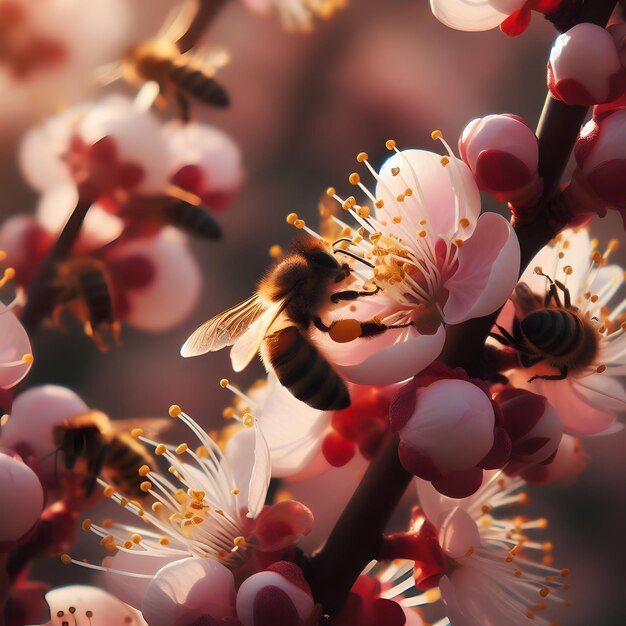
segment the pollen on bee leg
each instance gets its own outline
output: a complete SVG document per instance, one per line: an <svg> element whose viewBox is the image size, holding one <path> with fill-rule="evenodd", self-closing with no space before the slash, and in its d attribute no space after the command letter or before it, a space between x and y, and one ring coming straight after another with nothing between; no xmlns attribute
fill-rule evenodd
<svg viewBox="0 0 626 626"><path fill-rule="evenodd" d="M345 319L341 320L338 320L332 323L329 333L330 338L337 343L346 343L354 340L361 336L362 332L361 323L355 319Z"/></svg>

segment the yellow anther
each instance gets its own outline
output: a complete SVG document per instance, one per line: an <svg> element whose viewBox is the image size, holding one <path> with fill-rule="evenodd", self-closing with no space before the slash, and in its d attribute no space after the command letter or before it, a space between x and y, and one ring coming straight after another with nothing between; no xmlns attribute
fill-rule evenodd
<svg viewBox="0 0 626 626"><path fill-rule="evenodd" d="M413 190L410 188L406 188L404 192L404 195L408 197L412 196L413 194Z"/></svg>
<svg viewBox="0 0 626 626"><path fill-rule="evenodd" d="M159 544L162 545L169 545L170 541L167 537L161 537L159 540Z"/></svg>
<svg viewBox="0 0 626 626"><path fill-rule="evenodd" d="M227 388L228 387L230 383L229 379L225 378L221 378L219 382L220 387L225 388Z"/></svg>
<svg viewBox="0 0 626 626"><path fill-rule="evenodd" d="M234 488L231 490L231 494L235 496L239 495L240 494L240 490L236 488Z"/></svg>
<svg viewBox="0 0 626 626"><path fill-rule="evenodd" d="M365 219L370 217L370 211L369 207L365 206L363 206L359 208L358 213L359 217L364 218L366 218Z"/></svg>
<svg viewBox="0 0 626 626"><path fill-rule="evenodd" d="M560 570L560 574L562 578L566 578L569 577L570 573L570 571L568 568L564 568Z"/></svg>
<svg viewBox="0 0 626 626"><path fill-rule="evenodd" d="M288 214L286 218L286 222L291 225L293 225L298 218L298 216L297 214L292 212L293 213Z"/></svg>
<svg viewBox="0 0 626 626"><path fill-rule="evenodd" d="M336 189L333 187L328 187L326 190L326 195L330 197L333 197L336 193Z"/></svg>
<svg viewBox="0 0 626 626"><path fill-rule="evenodd" d="M598 373L602 373L606 371L607 367L606 365L602 364L596 368L596 372Z"/></svg>
<svg viewBox="0 0 626 626"><path fill-rule="evenodd" d="M431 133L431 138L434 140L442 139L443 137L443 133L439 130L433 130Z"/></svg>
<svg viewBox="0 0 626 626"><path fill-rule="evenodd" d="M203 446L199 446L195 451L196 455L201 458L207 458L209 455L207 448Z"/></svg>
<svg viewBox="0 0 626 626"><path fill-rule="evenodd" d="M515 569L514 572L515 577L519 577L518 578L522 576L522 570L518 569Z"/></svg>
<svg viewBox="0 0 626 626"><path fill-rule="evenodd" d="M0 250L0 262L2 262L7 258L7 254L5 250Z"/></svg>
<svg viewBox="0 0 626 626"><path fill-rule="evenodd" d="M355 172L351 173L348 179L351 185L358 185L361 179L359 174Z"/></svg>
<svg viewBox="0 0 626 626"><path fill-rule="evenodd" d="M332 340L338 343L346 343L352 341L361 336L362 332L361 323L355 319L336 320L332 325L329 334Z"/></svg>
<svg viewBox="0 0 626 626"><path fill-rule="evenodd" d="M133 428L130 432L131 436L134 438L138 438L144 434L144 432L142 428Z"/></svg>
<svg viewBox="0 0 626 626"><path fill-rule="evenodd" d="M168 412L171 417L175 418L180 416L182 412L181 406L174 404L169 407L169 408Z"/></svg>
<svg viewBox="0 0 626 626"><path fill-rule="evenodd" d="M105 496L106 497L110 497L114 495L115 493L115 489L114 487L109 485L110 486L105 487L105 488L103 492Z"/></svg>
<svg viewBox="0 0 626 626"><path fill-rule="evenodd" d="M572 275L573 271L573 267L570 265L568 265L563 268L563 272L567 275Z"/></svg>
<svg viewBox="0 0 626 626"><path fill-rule="evenodd" d="M32 354L28 353L22 356L22 359L21 359L24 364L31 364L34 362L34 358Z"/></svg>
<svg viewBox="0 0 626 626"><path fill-rule="evenodd" d="M92 525L92 520L88 518L82 521L82 530L86 531L90 530L90 529Z"/></svg>
<svg viewBox="0 0 626 626"><path fill-rule="evenodd" d="M269 252L270 257L275 258L279 258L282 254L282 249L280 245L275 244L270 247Z"/></svg>
<svg viewBox="0 0 626 626"><path fill-rule="evenodd" d="M384 205L384 201L381 199L375 201L375 207L379 209L383 207Z"/></svg>
<svg viewBox="0 0 626 626"><path fill-rule="evenodd" d="M72 558L67 554L62 554L60 558L62 563L66 565L68 565L72 563Z"/></svg>
<svg viewBox="0 0 626 626"><path fill-rule="evenodd" d="M172 474L176 474L177 473L177 469L173 466L169 466L168 468L168 472Z"/></svg>
<svg viewBox="0 0 626 626"><path fill-rule="evenodd" d="M419 222L419 224L423 226L426 225L427 221L425 218L422 218Z"/></svg>
<svg viewBox="0 0 626 626"><path fill-rule="evenodd" d="M470 224L470 222L468 218L464 217L459 219L459 226L463 228L467 228Z"/></svg>
<svg viewBox="0 0 626 626"><path fill-rule="evenodd" d="M397 176L400 172L400 168L398 167L395 167L391 168L392 177L393 176Z"/></svg>
<svg viewBox="0 0 626 626"><path fill-rule="evenodd" d="M394 150L396 147L396 141L392 139L388 139L385 143L386 148L389 150Z"/></svg>
<svg viewBox="0 0 626 626"><path fill-rule="evenodd" d="M543 274L543 270L541 266L535 266L533 270L534 273L537 274Z"/></svg>
<svg viewBox="0 0 626 626"><path fill-rule="evenodd" d="M562 259L566 256L565 255L563 252L559 252L558 254L558 258L561 259Z"/></svg>
<svg viewBox="0 0 626 626"><path fill-rule="evenodd" d="M185 453L188 449L188 445L185 443L181 443L175 450L175 451L177 455L181 455Z"/></svg>
<svg viewBox="0 0 626 626"><path fill-rule="evenodd" d="M139 544L142 540L141 534L135 533L130 536L130 540L135 544Z"/></svg>
<svg viewBox="0 0 626 626"><path fill-rule="evenodd" d="M440 164L445 167L446 166L449 164L449 158L446 156L442 156L440 159Z"/></svg>
<svg viewBox="0 0 626 626"><path fill-rule="evenodd" d="M128 540L124 542L123 547L126 549L130 549L133 547L133 543L129 540Z"/></svg>
<svg viewBox="0 0 626 626"><path fill-rule="evenodd" d="M343 202L342 207L345 211L350 209L356 204L356 200L354 196L350 196Z"/></svg>
<svg viewBox="0 0 626 626"><path fill-rule="evenodd" d="M356 157L357 162L362 163L368 160L368 154L365 152L359 152Z"/></svg>
<svg viewBox="0 0 626 626"><path fill-rule="evenodd" d="M109 518L104 518L106 519L103 519L100 525L104 528L109 528L113 526L115 524L114 523L113 519Z"/></svg>
<svg viewBox="0 0 626 626"><path fill-rule="evenodd" d="M297 228L298 229L304 229L305 225L306 227L305 221L301 219L298 219L293 222L293 226Z"/></svg>
<svg viewBox="0 0 626 626"><path fill-rule="evenodd" d="M607 256L612 252L618 249L620 245L620 241L616 239L612 239L608 244L607 249L605 253L605 256Z"/></svg>
<svg viewBox="0 0 626 626"><path fill-rule="evenodd" d="M465 554L466 557L469 557L473 555L474 553L474 548L472 547L470 547Z"/></svg>
<svg viewBox="0 0 626 626"><path fill-rule="evenodd" d="M460 248L463 246L464 242L463 240L459 238L460 239L456 239L452 242L456 247Z"/></svg>
<svg viewBox="0 0 626 626"><path fill-rule="evenodd" d="M591 296L590 301L593 303L597 302L599 298L599 296L595 294Z"/></svg>
<svg viewBox="0 0 626 626"><path fill-rule="evenodd" d="M233 543L236 546L241 546L245 545L246 542L245 537L241 536L238 536L234 538Z"/></svg>
<svg viewBox="0 0 626 626"><path fill-rule="evenodd" d="M15 269L12 267L7 267L4 271L4 279L5 281L12 280L15 276Z"/></svg>
<svg viewBox="0 0 626 626"><path fill-rule="evenodd" d="M228 407L223 410L223 418L228 420L232 419L235 415L235 409L232 407Z"/></svg>
<svg viewBox="0 0 626 626"><path fill-rule="evenodd" d="M393 216L392 218L392 222L395 224L400 224L402 220L402 216Z"/></svg>
<svg viewBox="0 0 626 626"><path fill-rule="evenodd" d="M536 520L537 527L540 528L544 529L548 527L549 523L549 521L545 518L540 518Z"/></svg>
<svg viewBox="0 0 626 626"><path fill-rule="evenodd" d="M162 444L158 444L155 449L155 454L158 455L163 455L167 451L167 447L164 444L160 443Z"/></svg>
<svg viewBox="0 0 626 626"><path fill-rule="evenodd" d="M152 483L149 481L142 481L140 485L140 490L145 493L149 492L152 488Z"/></svg>
<svg viewBox="0 0 626 626"><path fill-rule="evenodd" d="M164 506L162 502L156 501L158 502L154 502L151 506L152 511L156 513L157 513L163 510Z"/></svg>
<svg viewBox="0 0 626 626"><path fill-rule="evenodd" d="M242 419L242 421L245 427L250 428L255 425L254 424L254 417L249 413L245 413Z"/></svg>
<svg viewBox="0 0 626 626"><path fill-rule="evenodd" d="M550 592L550 591L548 588L544 587L542 587L539 591L540 596L544 598L548 596Z"/></svg>
<svg viewBox="0 0 626 626"><path fill-rule="evenodd" d="M138 475L142 477L146 476L150 473L151 469L147 464L143 464L138 470Z"/></svg>
<svg viewBox="0 0 626 626"><path fill-rule="evenodd" d="M427 233L423 228L422 230L421 230L417 232L417 236L422 238L426 237Z"/></svg>
<svg viewBox="0 0 626 626"><path fill-rule="evenodd" d="M405 198L404 194L400 194L398 195L397 195L396 199L398 202L402 202L406 199Z"/></svg>

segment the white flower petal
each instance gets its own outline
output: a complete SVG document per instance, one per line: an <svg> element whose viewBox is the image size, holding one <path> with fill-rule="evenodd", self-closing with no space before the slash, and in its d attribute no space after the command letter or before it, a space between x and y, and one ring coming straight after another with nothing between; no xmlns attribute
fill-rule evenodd
<svg viewBox="0 0 626 626"><path fill-rule="evenodd" d="M496 27L524 4L524 0L431 0L431 9L436 18L446 25L452 28L465 31L482 31L491 29Z"/></svg>

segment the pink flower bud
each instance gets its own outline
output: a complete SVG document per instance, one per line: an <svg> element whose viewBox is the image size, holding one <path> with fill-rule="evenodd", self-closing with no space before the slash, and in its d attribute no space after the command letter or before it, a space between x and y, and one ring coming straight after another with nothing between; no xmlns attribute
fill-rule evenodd
<svg viewBox="0 0 626 626"><path fill-rule="evenodd" d="M599 116L589 121L581 130L573 152L579 167L573 180L574 188L569 191L582 198L589 193L599 200L599 205L591 208L603 216L608 208L619 210L624 220L626 207L626 109L619 109ZM576 190L576 185L581 187Z"/></svg>
<svg viewBox="0 0 626 626"><path fill-rule="evenodd" d="M548 66L548 87L555 98L571 105L590 105L607 102L618 98L626 88L626 75L621 64L613 38L609 32L600 26L581 22L557 38L551 51Z"/></svg>
<svg viewBox="0 0 626 626"><path fill-rule="evenodd" d="M313 527L313 515L309 509L299 502L292 500L286 500L264 508L260 515L254 521L254 527L252 532L255 548L262 551L268 552L281 550L291 545L301 537L309 534Z"/></svg>
<svg viewBox="0 0 626 626"><path fill-rule="evenodd" d="M469 490L468 495L480 486L482 470L474 471L493 446L495 417L489 396L475 384L461 380L437 380L425 388L417 388L413 404L404 396L410 396L412 392L400 393L392 403L390 414L392 428L400 437L399 458L406 470L426 480L438 482L448 476L458 476L470 471L473 479L459 487L461 491Z"/></svg>
<svg viewBox="0 0 626 626"><path fill-rule="evenodd" d="M310 617L314 607L314 602L311 590L300 568L291 562L279 561L270 566L267 570L253 575L244 581L238 590L236 604L238 617L244 626L271 626L278 624L285 626L303 626Z"/></svg>
<svg viewBox="0 0 626 626"><path fill-rule="evenodd" d="M520 473L525 481L531 484L544 484L559 483L567 486L574 483L578 476L586 467L588 463L588 458L579 440L572 435L564 434L553 459L551 463L535 465Z"/></svg>
<svg viewBox="0 0 626 626"><path fill-rule="evenodd" d="M459 141L460 154L471 170L479 187L495 196L499 201L509 201L515 204L530 204L538 198L542 190L542 184L537 175L538 157L538 145L536 136L522 118L508 114L501 114L475 119L466 126Z"/></svg>
<svg viewBox="0 0 626 626"><path fill-rule="evenodd" d="M522 389L508 389L496 396L496 401L500 407L503 415L505 429L508 433L512 442L512 459L526 465L532 465L550 461L556 452L563 433L563 426L557 413L547 402L546 398Z"/></svg>
<svg viewBox="0 0 626 626"><path fill-rule="evenodd" d="M22 460L18 455L14 456L0 452L0 500L7 509L0 519L0 553L10 549L29 532L39 518L43 508L44 500L43 488L37 476Z"/></svg>

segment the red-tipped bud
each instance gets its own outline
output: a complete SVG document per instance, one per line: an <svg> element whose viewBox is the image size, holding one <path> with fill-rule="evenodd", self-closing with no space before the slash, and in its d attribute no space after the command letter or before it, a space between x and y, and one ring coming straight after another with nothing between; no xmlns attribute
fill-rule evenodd
<svg viewBox="0 0 626 626"><path fill-rule="evenodd" d="M466 126L459 141L459 147L462 158L470 167L479 187L495 196L499 201L507 201L517 205L531 204L541 195L542 185L537 173L538 159L538 146L536 136L524 120L514 115L502 114L475 119Z"/></svg>
<svg viewBox="0 0 626 626"><path fill-rule="evenodd" d="M243 626L272 626L279 624L286 626L304 626L314 610L314 602L311 590L300 568L291 562L280 561L270 566L267 570L255 574L246 579L239 588L236 601L237 615Z"/></svg>
<svg viewBox="0 0 626 626"><path fill-rule="evenodd" d="M608 31L596 25L588 23L580 23L558 37L551 51L548 66L548 87L555 98L571 105L590 105L608 102L619 97L626 88L626 78L613 37Z"/></svg>
<svg viewBox="0 0 626 626"><path fill-rule="evenodd" d="M495 398L502 412L504 422L503 426L510 436L512 443L512 460L527 466L544 463L552 459L559 445L563 432L563 426L559 417L553 408L549 405L544 397L522 389L506 389Z"/></svg>

